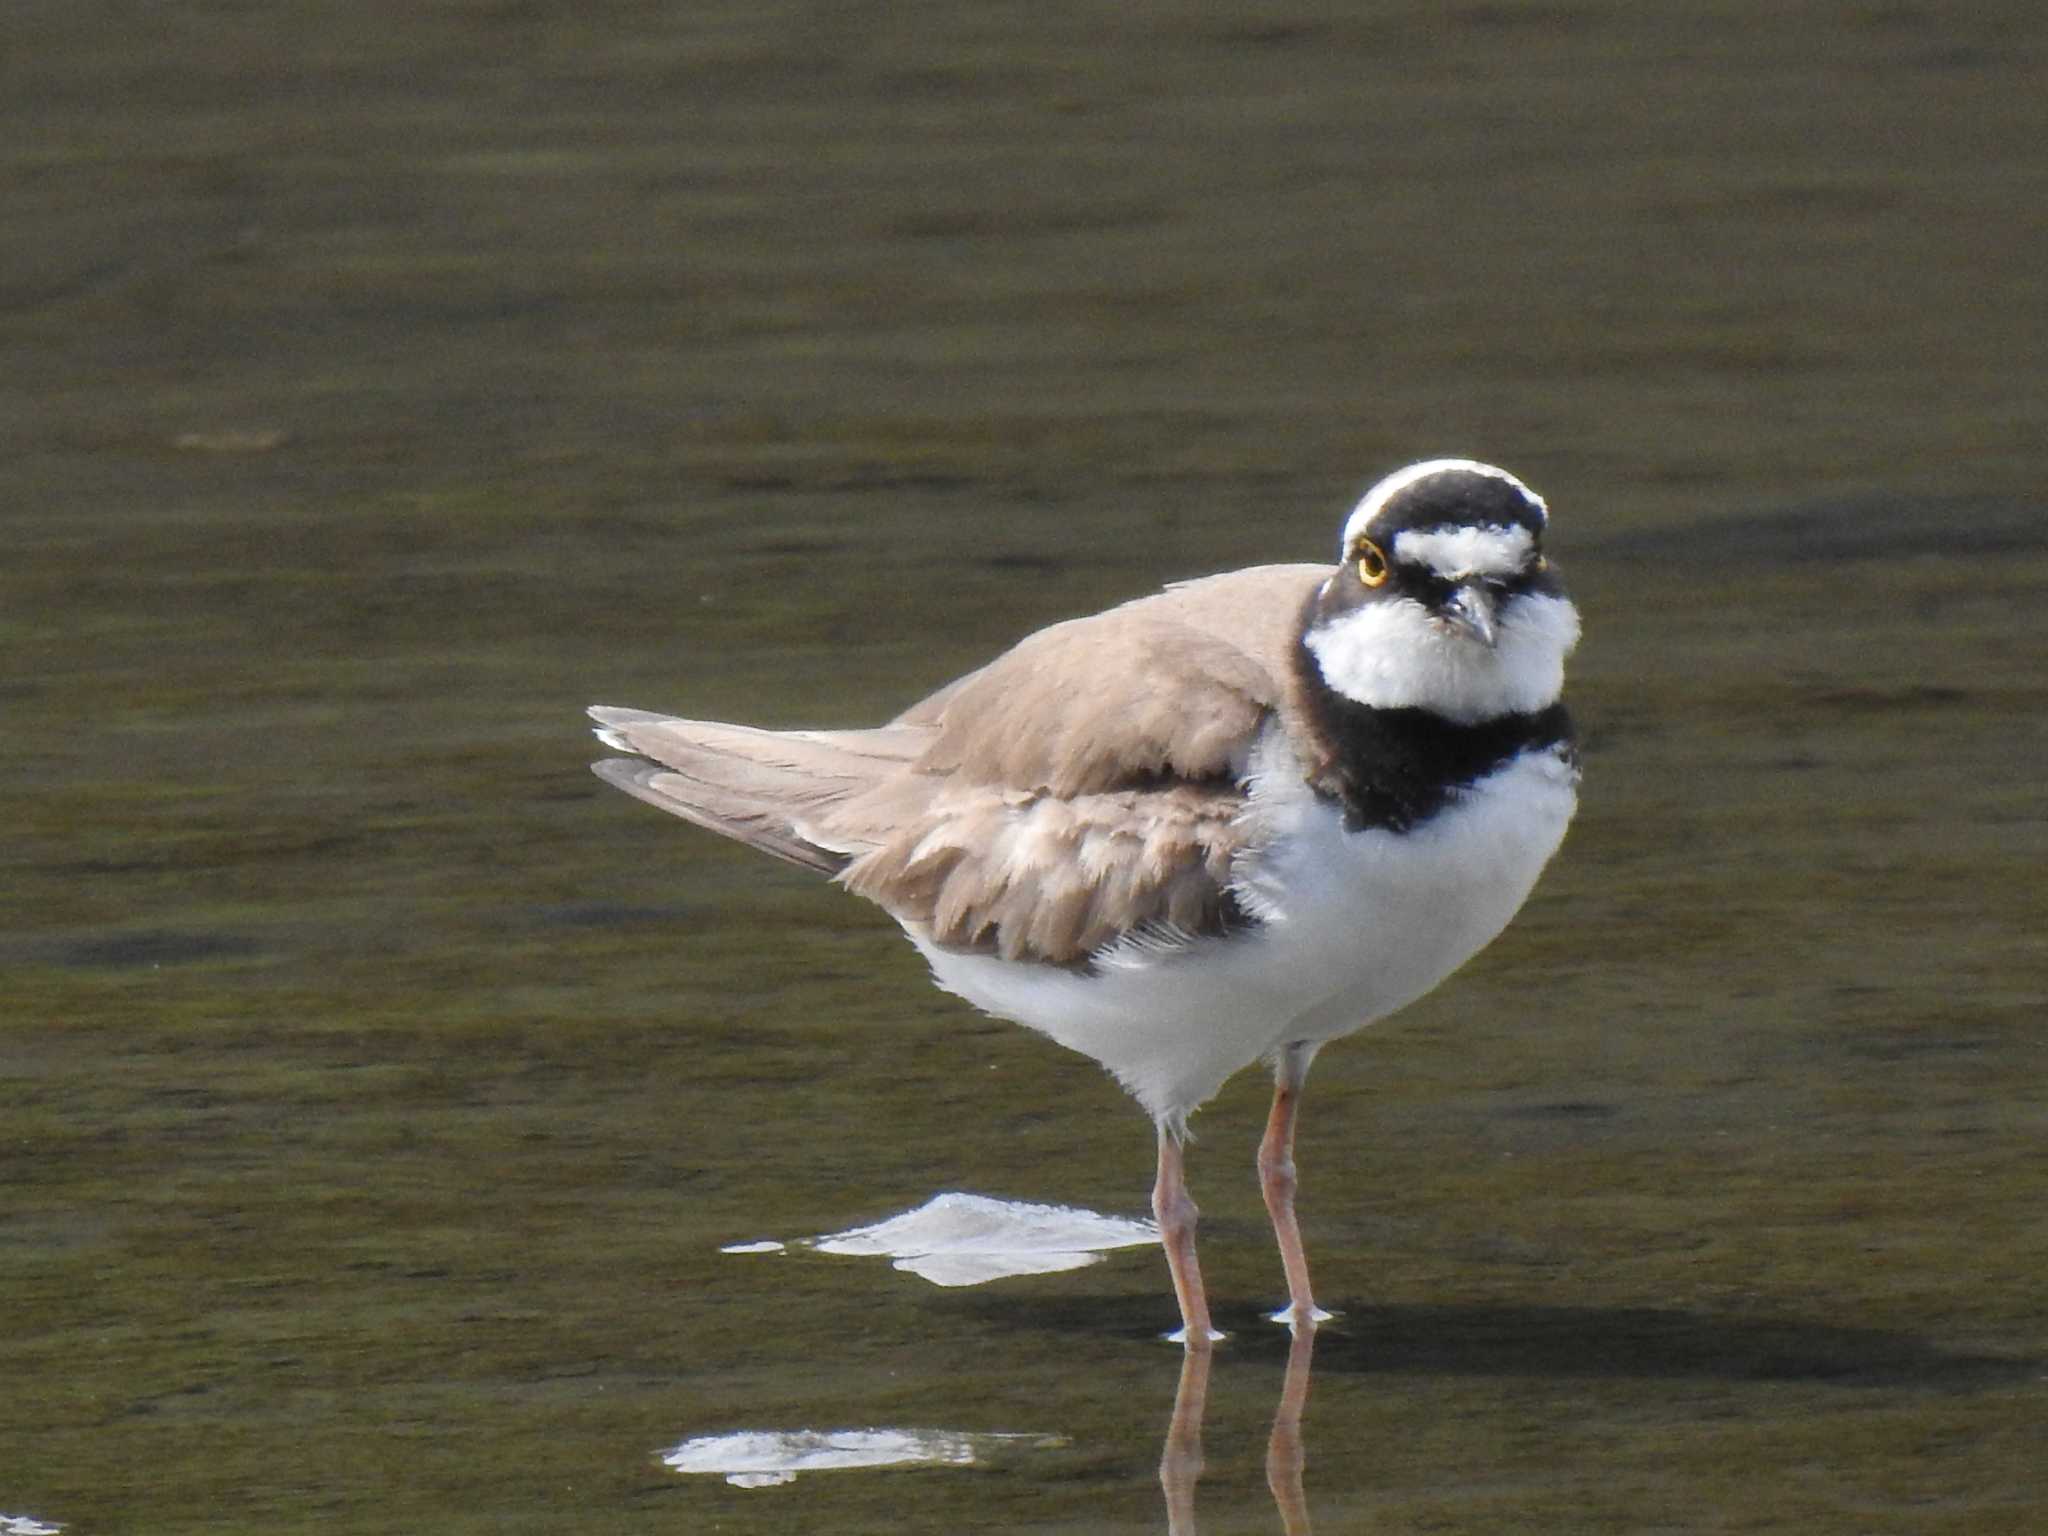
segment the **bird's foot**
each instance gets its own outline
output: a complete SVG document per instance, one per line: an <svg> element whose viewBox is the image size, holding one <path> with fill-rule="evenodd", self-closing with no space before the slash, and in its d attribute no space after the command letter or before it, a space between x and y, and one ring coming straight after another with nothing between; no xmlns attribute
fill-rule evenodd
<svg viewBox="0 0 2048 1536"><path fill-rule="evenodd" d="M1270 1320L1298 1330L1304 1326L1312 1328L1318 1324L1334 1319L1338 1315L1311 1303L1304 1309L1291 1304L1270 1315Z"/></svg>

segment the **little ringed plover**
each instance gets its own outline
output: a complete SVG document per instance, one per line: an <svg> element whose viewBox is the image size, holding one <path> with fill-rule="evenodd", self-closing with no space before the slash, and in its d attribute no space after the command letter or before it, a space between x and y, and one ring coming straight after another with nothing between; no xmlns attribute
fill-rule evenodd
<svg viewBox="0 0 2048 1536"><path fill-rule="evenodd" d="M1257 1164L1291 1299L1275 1319L1306 1326L1328 1315L1315 1305L1295 1212L1294 1130L1303 1080L1319 1049L1427 993L1503 930L1560 844L1576 804L1574 729L1559 696L1580 621L1543 549L1546 503L1507 471L1466 459L1411 464L1374 485L1344 521L1337 565L1269 565L1187 582L1098 614L1052 625L874 729L777 731L603 706L590 710L604 743L631 756L596 763L600 777L660 809L832 878L894 916L929 963L937 984L992 1014L1024 1024L1102 1063L1154 1118L1159 1153L1153 1203L1189 1346L1213 1340L1181 1155L1189 1115L1245 1065L1268 1062L1276 1089Z"/></svg>

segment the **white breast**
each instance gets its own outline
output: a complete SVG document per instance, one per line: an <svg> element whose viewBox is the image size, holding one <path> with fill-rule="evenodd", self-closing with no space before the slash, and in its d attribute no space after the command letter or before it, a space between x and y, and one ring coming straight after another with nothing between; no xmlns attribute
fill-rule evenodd
<svg viewBox="0 0 2048 1536"><path fill-rule="evenodd" d="M1133 943L1104 953L1092 975L941 949L911 930L939 985L996 1015L1025 1024L1102 1063L1157 1117L1176 1123L1214 1094L1230 1075L1288 1043L1331 1040L1384 1016L1432 989L1506 927L1561 841L1575 806L1576 771L1558 751L1531 751L1474 785L1433 818L1407 833L1345 831L1339 810L1312 794L1281 734L1272 730L1261 744L1249 810L1258 837L1236 872L1235 895L1264 924L1251 932L1170 949Z"/></svg>

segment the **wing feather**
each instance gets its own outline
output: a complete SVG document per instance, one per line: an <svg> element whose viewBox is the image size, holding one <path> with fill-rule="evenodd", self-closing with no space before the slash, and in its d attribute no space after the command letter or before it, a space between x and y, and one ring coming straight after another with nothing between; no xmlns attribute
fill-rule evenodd
<svg viewBox="0 0 2048 1536"><path fill-rule="evenodd" d="M1303 607L1327 568L1280 565L1204 579L1040 632L871 731L775 731L605 707L590 711L605 742L644 760L608 760L595 768L608 782L685 819L837 879L938 944L1071 967L1126 941L1161 942L1224 930L1243 920L1231 896L1231 863L1245 845L1243 776L1255 739L1276 717L1290 730L1297 710L1290 659Z"/></svg>
<svg viewBox="0 0 2048 1536"><path fill-rule="evenodd" d="M1231 861L1246 842L1240 789L1220 782L1060 797L1049 794L1026 798L973 789L945 794L880 846L851 860L838 880L944 946L992 952L1007 959L1075 966L1133 935L1222 933L1240 920L1229 894Z"/></svg>
<svg viewBox="0 0 2048 1536"><path fill-rule="evenodd" d="M1093 616L1053 625L902 713L891 727L930 726L937 731L918 763L927 773L960 775L972 781L1074 795L1169 777L1200 779L1242 771L1244 754L1267 713L1288 706L1292 681L1290 657L1304 603L1328 570L1313 566L1275 566L1189 582Z"/></svg>
<svg viewBox="0 0 2048 1536"><path fill-rule="evenodd" d="M804 829L812 819L835 803L868 792L892 774L898 774L928 743L931 731L914 727L838 732L778 732L718 722L688 720L602 705L589 711L607 745L640 755L638 759L607 759L592 769L608 783L677 816L799 865L834 874L845 866L850 849L819 841Z"/></svg>

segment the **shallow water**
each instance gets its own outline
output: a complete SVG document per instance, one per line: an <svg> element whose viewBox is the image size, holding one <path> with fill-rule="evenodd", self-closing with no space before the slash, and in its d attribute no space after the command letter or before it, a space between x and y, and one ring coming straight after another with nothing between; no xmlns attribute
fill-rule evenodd
<svg viewBox="0 0 2048 1536"><path fill-rule="evenodd" d="M237 1530L1224 1531L2034 1531L2048 1502L2044 708L2043 26L2030 6L1802 12L1735 0L1669 17L1619 7L956 9L910 18L827 7L16 7L0 121L9 210L0 269L0 644L0 1515L80 1532ZM873 720L1036 626L1198 572L1327 551L1348 499L1379 470L1443 450L1502 461L1551 497L1558 556L1589 623L1571 694L1589 735L1582 819L1518 926L1452 985L1318 1060L1302 1123L1303 1222L1331 1325L1305 1361L1263 1317L1282 1292L1251 1169L1264 1087L1243 1079L1199 1118L1190 1165L1224 1345L1205 1381L1186 1377L1157 1253L945 1290L875 1259L720 1249L851 1230L959 1190L1135 1217L1150 1185L1150 1127L1091 1065L936 995L886 920L835 892L657 817L590 780L581 706L595 700L804 725ZM879 1430L957 1437L975 1464L827 1470L746 1489L662 1461L690 1441Z"/></svg>

